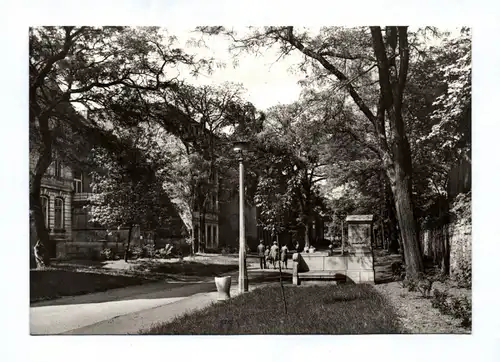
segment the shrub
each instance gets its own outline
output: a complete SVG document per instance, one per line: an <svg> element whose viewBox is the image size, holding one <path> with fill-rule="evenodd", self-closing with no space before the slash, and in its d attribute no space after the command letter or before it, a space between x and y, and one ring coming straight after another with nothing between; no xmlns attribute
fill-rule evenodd
<svg viewBox="0 0 500 362"><path fill-rule="evenodd" d="M115 256L113 252L110 248L105 248L100 252L100 256L106 260L109 260L114 259L114 255Z"/></svg>
<svg viewBox="0 0 500 362"><path fill-rule="evenodd" d="M155 255L157 258L161 258L164 259L172 255L172 249L173 249L171 244L166 244L165 247L160 249L156 251Z"/></svg>
<svg viewBox="0 0 500 362"><path fill-rule="evenodd" d="M449 296L448 293L439 291L438 289L434 289L434 295L431 303L432 307L438 309L441 313L454 316L456 318L461 320L461 325L467 328L471 326L472 322L472 307L470 299L464 296L458 297Z"/></svg>
<svg viewBox="0 0 500 362"><path fill-rule="evenodd" d="M456 273L455 277L457 281L458 286L461 287L470 289L472 286L472 266L469 260L468 261L464 258L458 260L457 265L458 263L458 268L460 272Z"/></svg>
<svg viewBox="0 0 500 362"><path fill-rule="evenodd" d="M220 253L224 255L227 254L233 254L238 253L238 248L229 246L225 246L221 248L220 249Z"/></svg>
<svg viewBox="0 0 500 362"><path fill-rule="evenodd" d="M153 258L155 255L155 246L153 243L149 243L142 246L142 257Z"/></svg>
<svg viewBox="0 0 500 362"><path fill-rule="evenodd" d="M400 261L396 261L391 264L391 268L394 281L395 280L404 280L405 276L405 265Z"/></svg>
<svg viewBox="0 0 500 362"><path fill-rule="evenodd" d="M418 287L417 280L412 278L405 278L402 283L402 287L405 288L407 288L409 292L417 291Z"/></svg>
<svg viewBox="0 0 500 362"><path fill-rule="evenodd" d="M189 244L183 241L176 243L172 245L172 255L178 256L178 257L182 256L189 255L191 254L192 246Z"/></svg>
<svg viewBox="0 0 500 362"><path fill-rule="evenodd" d="M218 254L219 252L219 250L214 248L206 248L205 251L205 253L210 254Z"/></svg>
<svg viewBox="0 0 500 362"><path fill-rule="evenodd" d="M461 325L464 327L470 327L472 322L472 308L471 301L467 297L463 296L464 297L453 297L451 301L451 309L452 315L456 318L461 320Z"/></svg>
<svg viewBox="0 0 500 362"><path fill-rule="evenodd" d="M130 248L130 255L134 258L138 258L142 257L143 253L143 249L141 246L135 245Z"/></svg>
<svg viewBox="0 0 500 362"><path fill-rule="evenodd" d="M447 302L448 294L449 293L439 291L438 289L434 289L433 292L433 298L431 302L432 307L433 307L439 310L444 314L448 314L449 310L449 306Z"/></svg>
<svg viewBox="0 0 500 362"><path fill-rule="evenodd" d="M98 261L102 260L102 257L100 251L90 248L89 248L86 253L87 257L91 260L94 261Z"/></svg>

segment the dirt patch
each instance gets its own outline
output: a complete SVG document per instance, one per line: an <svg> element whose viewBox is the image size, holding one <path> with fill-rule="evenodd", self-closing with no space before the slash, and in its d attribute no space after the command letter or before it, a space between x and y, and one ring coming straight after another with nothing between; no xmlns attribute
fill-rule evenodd
<svg viewBox="0 0 500 362"><path fill-rule="evenodd" d="M443 314L438 310L431 306L431 299L423 298L421 294L417 292L408 292L408 290L403 288L396 282L375 285L375 287L389 302L395 310L399 318L406 333L435 334L439 333L454 334L470 334L472 330L461 327L461 321L453 317ZM457 289L454 293L461 293Z"/></svg>
<svg viewBox="0 0 500 362"><path fill-rule="evenodd" d="M402 260L401 256L396 254L390 254L383 250L374 250L374 261L376 288L388 301L396 311L406 333L415 333L428 334L432 333L461 334L470 334L471 330L461 326L461 321L451 316L442 314L439 310L432 307L430 299L423 298L420 292L410 292L401 286L400 282L394 282L392 272L391 265L393 262ZM440 291L446 291L449 295L456 296L466 296L471 299L471 290L460 288L454 283L450 281L443 282L435 282L432 286Z"/></svg>

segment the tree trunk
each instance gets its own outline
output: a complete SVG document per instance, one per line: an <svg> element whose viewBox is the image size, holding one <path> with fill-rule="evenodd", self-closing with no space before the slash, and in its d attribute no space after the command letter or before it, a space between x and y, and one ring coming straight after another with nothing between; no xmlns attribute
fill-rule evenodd
<svg viewBox="0 0 500 362"><path fill-rule="evenodd" d="M387 245L385 238L384 226L383 217L382 220L380 222L380 231L381 243L381 247L382 249L386 250L386 243Z"/></svg>
<svg viewBox="0 0 500 362"><path fill-rule="evenodd" d="M406 274L414 278L419 273L424 271L423 260L421 254L417 231L416 223L414 218L413 207L411 199L411 184L402 171L396 168L395 177L391 183L391 187L393 191L399 228L401 234L404 257L406 264Z"/></svg>
<svg viewBox="0 0 500 362"><path fill-rule="evenodd" d="M307 219L305 223L304 240L304 249L310 247L310 221Z"/></svg>
<svg viewBox="0 0 500 362"><path fill-rule="evenodd" d="M43 268L50 265L50 258L48 250L49 243L50 243L48 231L45 226L45 218L42 210L40 198L40 192L38 191L38 198L39 199L35 200L36 196L30 197L33 199L31 203L32 212L34 220L35 228L37 236L37 241L34 247L34 253L36 265L37 268Z"/></svg>
<svg viewBox="0 0 500 362"><path fill-rule="evenodd" d="M410 54L409 49L407 27L386 27L384 36L379 26L370 27L373 49L377 62L380 93L376 116L370 109L342 71L320 53L304 45L293 33L293 26L289 26L285 30L284 36L287 42L309 57L318 61L324 68L341 82L345 82L345 86L351 97L361 111L373 125L376 133L378 145L375 149L382 161L384 169L389 178L395 202L397 218L399 222L407 267L407 275L414 276L419 272L423 272L423 263L419 243L417 226L415 222L411 195L412 189L411 174L412 170L410 146L406 137L404 122L402 115L404 90L406 85ZM389 138L386 133L386 129L390 129Z"/></svg>
<svg viewBox="0 0 500 362"><path fill-rule="evenodd" d="M442 222L443 226L441 226L442 232L442 238L440 268L443 275L449 276L450 272L450 255L449 232L449 225L450 221L449 216L449 200L444 200L440 199L439 212L439 217ZM434 258L436 253L433 251Z"/></svg>
<svg viewBox="0 0 500 362"><path fill-rule="evenodd" d="M133 226L130 226L128 234L128 238L127 245L125 250L124 261L127 262L128 262L129 252L130 254L130 248L131 238L132 234Z"/></svg>
<svg viewBox="0 0 500 362"><path fill-rule="evenodd" d="M193 242L192 247L192 255L196 254L199 250L200 228L200 226L198 226L198 235L195 234L195 230L196 226L194 223L194 215L196 203L198 199L197 195L198 193L195 187L192 188L193 192L193 193L192 197L190 201L191 207L191 215L193 220L192 223L193 228L192 231Z"/></svg>
<svg viewBox="0 0 500 362"><path fill-rule="evenodd" d="M194 242L195 244L194 237L194 229L192 228L188 230L188 236L191 241L192 244L191 249L191 255L192 257L195 253L194 252Z"/></svg>
<svg viewBox="0 0 500 362"><path fill-rule="evenodd" d="M30 188L29 192L30 204L30 210L32 214L38 239L34 249L36 264L37 268L41 268L50 265L50 257L48 252L48 248L50 244L49 233L45 224L45 217L42 208L40 196L41 190L41 182L42 178L52 161L52 152L50 132L47 129L47 135L43 137L45 142L40 146L40 154L36 164L34 172L30 173Z"/></svg>
<svg viewBox="0 0 500 362"><path fill-rule="evenodd" d="M400 238L399 231L397 225L397 221L396 212L391 190L389 188L388 193L389 193L386 205L386 207L388 214L388 220L389 230L387 250L392 254L397 254L399 249L399 242Z"/></svg>
<svg viewBox="0 0 500 362"><path fill-rule="evenodd" d="M445 225L443 228L444 233L443 238L443 248L441 264L441 273L444 275L449 276L450 272L450 251L449 238L448 225Z"/></svg>
<svg viewBox="0 0 500 362"><path fill-rule="evenodd" d="M204 206L204 201L203 203L200 207L199 216L199 222L200 226L199 235L199 239L200 239L198 247L198 252L203 253L205 252L206 246L206 237L205 228L206 222Z"/></svg>

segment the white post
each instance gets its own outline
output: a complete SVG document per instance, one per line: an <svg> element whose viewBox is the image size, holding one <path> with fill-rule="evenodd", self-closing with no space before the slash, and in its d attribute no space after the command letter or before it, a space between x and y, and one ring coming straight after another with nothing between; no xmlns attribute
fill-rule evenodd
<svg viewBox="0 0 500 362"><path fill-rule="evenodd" d="M246 262L245 257L246 251L245 230L244 189L244 169L243 160L240 155L239 164L239 245L239 276L238 280L239 290L240 293L247 292L248 290L248 280L246 270Z"/></svg>

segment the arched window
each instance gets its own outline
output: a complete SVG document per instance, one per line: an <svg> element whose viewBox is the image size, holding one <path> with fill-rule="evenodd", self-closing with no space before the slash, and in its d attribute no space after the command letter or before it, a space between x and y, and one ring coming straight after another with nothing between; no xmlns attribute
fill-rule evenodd
<svg viewBox="0 0 500 362"><path fill-rule="evenodd" d="M76 194L82 193L83 191L83 173L81 172L76 171L74 174L74 190Z"/></svg>
<svg viewBox="0 0 500 362"><path fill-rule="evenodd" d="M64 200L61 198L56 198L54 204L54 229L60 229L58 230L64 229Z"/></svg>
<svg viewBox="0 0 500 362"><path fill-rule="evenodd" d="M44 195L42 195L40 199L41 201L42 212L44 216L45 224L46 228L50 227L49 226L49 197Z"/></svg>

